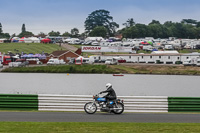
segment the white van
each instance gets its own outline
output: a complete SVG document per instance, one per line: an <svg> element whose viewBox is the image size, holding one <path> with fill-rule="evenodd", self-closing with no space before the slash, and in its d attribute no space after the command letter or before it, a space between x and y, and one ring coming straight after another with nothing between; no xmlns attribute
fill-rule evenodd
<svg viewBox="0 0 200 133"><path fill-rule="evenodd" d="M11 67L19 67L22 62L9 62L8 66Z"/></svg>
<svg viewBox="0 0 200 133"><path fill-rule="evenodd" d="M197 61L196 66L198 66L199 68L200 64L200 58L198 58Z"/></svg>
<svg viewBox="0 0 200 133"><path fill-rule="evenodd" d="M67 63L62 60L56 59L49 59L49 62L48 60L47 65L56 65L61 64L65 64Z"/></svg>
<svg viewBox="0 0 200 133"><path fill-rule="evenodd" d="M173 46L171 45L165 45L165 47L164 48L168 50L173 50Z"/></svg>
<svg viewBox="0 0 200 133"><path fill-rule="evenodd" d="M105 64L114 65L116 65L118 62L118 60L114 58L107 58L105 62Z"/></svg>

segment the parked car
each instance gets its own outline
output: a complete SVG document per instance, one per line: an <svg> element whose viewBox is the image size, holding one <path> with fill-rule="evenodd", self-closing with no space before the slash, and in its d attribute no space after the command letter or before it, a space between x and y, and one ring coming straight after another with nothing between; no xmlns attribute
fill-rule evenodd
<svg viewBox="0 0 200 133"><path fill-rule="evenodd" d="M29 63L29 62L24 59L18 59L14 62L10 62L9 65L9 67L23 67L30 64Z"/></svg>
<svg viewBox="0 0 200 133"><path fill-rule="evenodd" d="M124 59L120 59L122 60L118 60L118 63L126 63L126 60Z"/></svg>
<svg viewBox="0 0 200 133"><path fill-rule="evenodd" d="M42 38L41 43L50 43L51 41L51 39L47 38L43 39Z"/></svg>
<svg viewBox="0 0 200 133"><path fill-rule="evenodd" d="M104 59L100 60L99 59L99 63L105 63L106 60Z"/></svg>
<svg viewBox="0 0 200 133"><path fill-rule="evenodd" d="M24 67L30 64L29 63L28 61L26 61L22 62L20 65L19 63L19 67Z"/></svg>

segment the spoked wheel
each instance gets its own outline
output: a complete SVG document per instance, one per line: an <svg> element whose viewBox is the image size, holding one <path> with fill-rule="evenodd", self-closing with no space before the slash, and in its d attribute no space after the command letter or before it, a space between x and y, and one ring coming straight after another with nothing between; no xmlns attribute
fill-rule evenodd
<svg viewBox="0 0 200 133"><path fill-rule="evenodd" d="M116 114L120 114L123 113L124 109L124 105L121 103L116 103L114 106L114 110L112 111Z"/></svg>
<svg viewBox="0 0 200 133"><path fill-rule="evenodd" d="M87 103L86 103L84 107L85 112L89 114L93 114L97 111L97 107L95 103L91 102Z"/></svg>

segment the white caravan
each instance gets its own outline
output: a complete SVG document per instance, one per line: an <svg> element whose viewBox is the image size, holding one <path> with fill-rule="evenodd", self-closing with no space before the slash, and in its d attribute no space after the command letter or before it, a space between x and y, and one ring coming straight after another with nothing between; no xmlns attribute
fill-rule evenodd
<svg viewBox="0 0 200 133"><path fill-rule="evenodd" d="M194 59L188 59L185 61L183 63L184 66L193 66L197 65L197 59L193 58Z"/></svg>
<svg viewBox="0 0 200 133"><path fill-rule="evenodd" d="M200 64L200 58L197 58L197 61L196 66L198 66L199 68Z"/></svg>
<svg viewBox="0 0 200 133"><path fill-rule="evenodd" d="M118 64L118 60L122 60L124 58L120 57L113 57L111 58L107 58L105 62L105 64L113 65L117 65Z"/></svg>
<svg viewBox="0 0 200 133"><path fill-rule="evenodd" d="M93 58L87 58L80 56L76 58L75 59L75 63L76 65L87 64L91 64L95 62L90 60Z"/></svg>

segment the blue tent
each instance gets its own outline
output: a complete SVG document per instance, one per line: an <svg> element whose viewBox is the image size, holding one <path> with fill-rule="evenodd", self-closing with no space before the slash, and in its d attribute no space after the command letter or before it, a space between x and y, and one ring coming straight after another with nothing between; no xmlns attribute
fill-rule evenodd
<svg viewBox="0 0 200 133"><path fill-rule="evenodd" d="M154 48L154 49L151 50L153 51L158 51L158 50Z"/></svg>

